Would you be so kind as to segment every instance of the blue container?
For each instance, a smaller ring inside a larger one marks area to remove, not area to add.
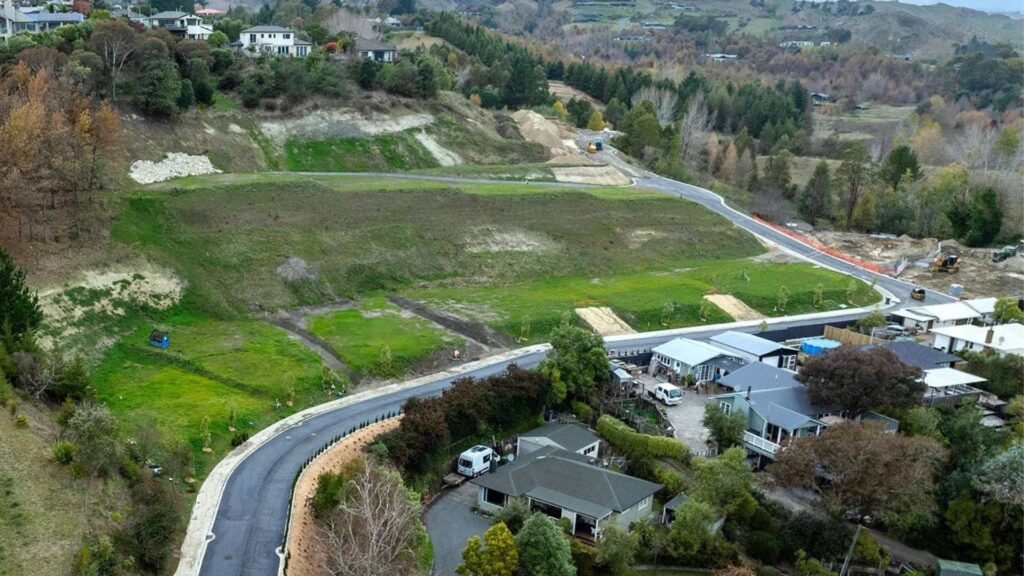
[[[813,356],[821,354],[827,351],[841,346],[840,342],[834,340],[823,338],[812,338],[802,342],[800,348],[805,354]]]
[[[169,334],[166,332],[155,330],[149,334],[149,342],[151,346],[157,347],[163,349],[167,349],[169,346]]]

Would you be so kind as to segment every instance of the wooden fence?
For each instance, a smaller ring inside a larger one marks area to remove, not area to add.
[[[872,340],[870,336],[842,328],[831,326],[825,326],[824,333],[825,338],[834,340],[846,345],[861,345],[870,344]]]

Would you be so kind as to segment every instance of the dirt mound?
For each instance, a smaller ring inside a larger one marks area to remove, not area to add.
[[[627,334],[635,333],[635,330],[623,320],[609,307],[587,307],[574,309],[580,318],[594,329],[600,335],[605,336]]]
[[[138,160],[131,165],[129,172],[132,179],[141,184],[147,184],[164,181],[173,178],[185,176],[218,173],[222,171],[213,166],[212,162],[205,155],[192,155],[181,153],[168,153],[166,158],[158,162],[154,162],[146,160]]]
[[[464,163],[462,159],[457,153],[444,147],[431,135],[423,131],[419,131],[413,135],[431,154],[441,166],[452,166]]]
[[[386,114],[371,112],[364,114],[352,109],[339,109],[335,110],[316,110],[305,113],[300,117],[266,119],[260,122],[260,127],[265,134],[278,145],[282,146],[289,137],[298,137],[306,139],[318,139],[330,137],[359,138],[400,132],[410,129],[423,127],[434,122],[434,116],[428,113]]]
[[[734,296],[722,294],[708,294],[703,297],[711,302],[731,316],[737,321],[754,320],[759,320],[766,317],[743,302]]]
[[[601,166],[559,167],[551,169],[556,181],[600,185],[627,185],[631,183],[631,179],[613,167],[605,165]]]
[[[569,155],[573,152],[566,144],[566,140],[572,140],[573,134],[564,134],[561,128],[554,122],[531,110],[520,110],[511,115],[518,126],[519,132],[526,140],[539,143],[548,148],[553,156]]]
[[[518,252],[544,253],[557,250],[558,244],[553,240],[542,234],[518,228],[492,228],[488,227],[475,230],[465,241],[466,251],[473,253]]]

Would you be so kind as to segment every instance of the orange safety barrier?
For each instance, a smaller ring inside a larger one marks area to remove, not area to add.
[[[819,251],[846,262],[876,273],[883,274],[888,274],[887,270],[876,264],[863,261],[848,255],[828,246],[813,238],[803,235],[791,230],[784,226],[767,221],[753,214],[752,218],[764,225],[804,243]]]

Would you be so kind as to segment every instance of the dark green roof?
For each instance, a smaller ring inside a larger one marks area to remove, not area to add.
[[[471,480],[475,484],[516,497],[529,497],[597,518],[628,509],[657,492],[662,487],[657,484],[589,464],[586,458],[578,454],[553,447],[545,447],[493,472]]]

